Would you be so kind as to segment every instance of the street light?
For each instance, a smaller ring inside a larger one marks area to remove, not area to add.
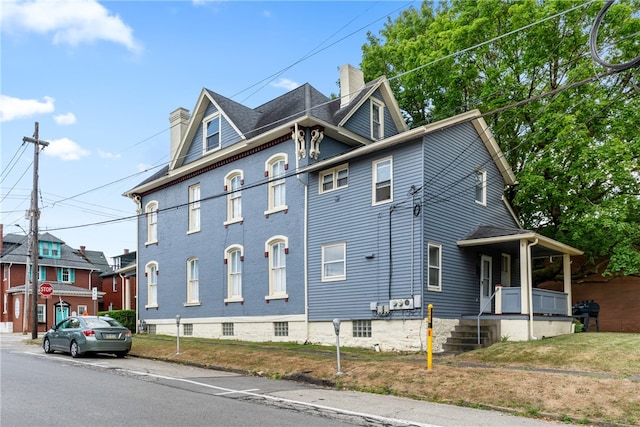
[[[29,238],[27,246],[26,258],[25,271],[24,296],[23,319],[23,334],[26,334],[28,327],[28,321],[29,293],[28,295],[29,289],[28,283],[29,281],[29,271],[30,259],[31,243],[30,245],[31,234],[26,232],[22,226],[18,224],[14,224],[15,226],[20,228],[24,232],[25,236]]]

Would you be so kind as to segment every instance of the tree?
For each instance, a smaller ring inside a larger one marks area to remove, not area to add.
[[[406,10],[394,21],[388,20],[379,37],[369,33],[363,51],[362,67],[366,81],[383,74],[388,77],[409,124],[414,127],[473,109],[482,111],[520,184],[507,190],[506,194],[523,226],[582,249],[592,262],[604,256],[608,258],[607,274],[638,274],[640,270],[640,77],[637,67],[606,75],[609,70],[594,62],[590,54],[589,32],[603,3],[581,3],[564,0],[537,1],[533,0],[454,0],[436,7],[430,2]],[[604,16],[598,31],[597,51],[613,63],[626,62],[639,54],[640,0],[630,0],[612,5]],[[531,100],[510,108],[504,108],[522,100]]]

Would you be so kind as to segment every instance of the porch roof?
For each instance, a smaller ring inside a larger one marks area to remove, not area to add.
[[[521,240],[525,240],[531,243],[538,241],[536,245],[532,247],[532,257],[557,255],[559,254],[582,255],[583,251],[555,240],[539,234],[530,230],[495,226],[480,225],[473,230],[456,243],[460,247],[468,247],[492,245],[497,247],[504,252],[512,252],[517,251]]]

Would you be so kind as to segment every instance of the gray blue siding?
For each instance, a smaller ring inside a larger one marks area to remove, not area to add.
[[[265,161],[275,153],[287,153],[290,166],[289,172],[293,172],[294,157],[292,140],[280,144],[143,197],[142,206],[152,199],[158,201],[160,212],[158,216],[158,244],[151,245],[138,252],[141,275],[139,285],[140,319],[151,319],[173,317],[178,314],[185,318],[194,317],[285,315],[304,313],[303,244],[304,186],[294,175],[286,178],[286,197],[289,208],[287,212],[280,212],[265,216],[264,212],[267,208],[267,181],[264,175]],[[265,256],[265,242],[277,234],[288,237],[289,251],[286,257],[286,268],[288,300],[271,300],[267,303],[264,298],[269,294],[268,260]],[[227,270],[224,261],[224,250],[233,243],[244,246],[243,279],[242,284],[244,303],[224,303],[227,293]],[[244,185],[242,191],[242,209],[244,222],[225,226],[227,201],[224,186],[225,175],[236,168],[244,171]],[[191,256],[199,258],[200,306],[185,306],[187,283],[186,262]],[[201,232],[188,234],[188,187],[198,182],[201,187]],[[144,309],[147,300],[147,285],[143,270],[149,261],[158,262],[158,309]],[[147,225],[143,216],[139,221],[140,237],[144,242]]]

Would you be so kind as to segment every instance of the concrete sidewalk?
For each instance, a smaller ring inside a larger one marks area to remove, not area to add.
[[[345,421],[356,425],[375,426],[532,426],[569,425],[551,418],[547,421],[511,415],[504,411],[485,409],[477,409],[362,392],[339,390],[312,385],[304,382],[281,380],[269,380],[262,378],[259,380],[271,382],[271,386],[258,388],[262,391],[249,392],[244,389],[229,389],[229,396],[258,403]],[[211,380],[218,385],[221,378],[244,377],[241,373],[222,372],[190,365],[132,357],[120,359],[106,357],[96,359],[72,359],[84,364],[91,364],[99,368],[116,369],[132,372],[154,372],[166,380],[184,381],[186,378],[191,385],[211,386]],[[19,334],[0,334],[0,343],[3,350],[13,350],[26,349],[29,353],[40,354],[41,347],[24,344],[25,335]]]

